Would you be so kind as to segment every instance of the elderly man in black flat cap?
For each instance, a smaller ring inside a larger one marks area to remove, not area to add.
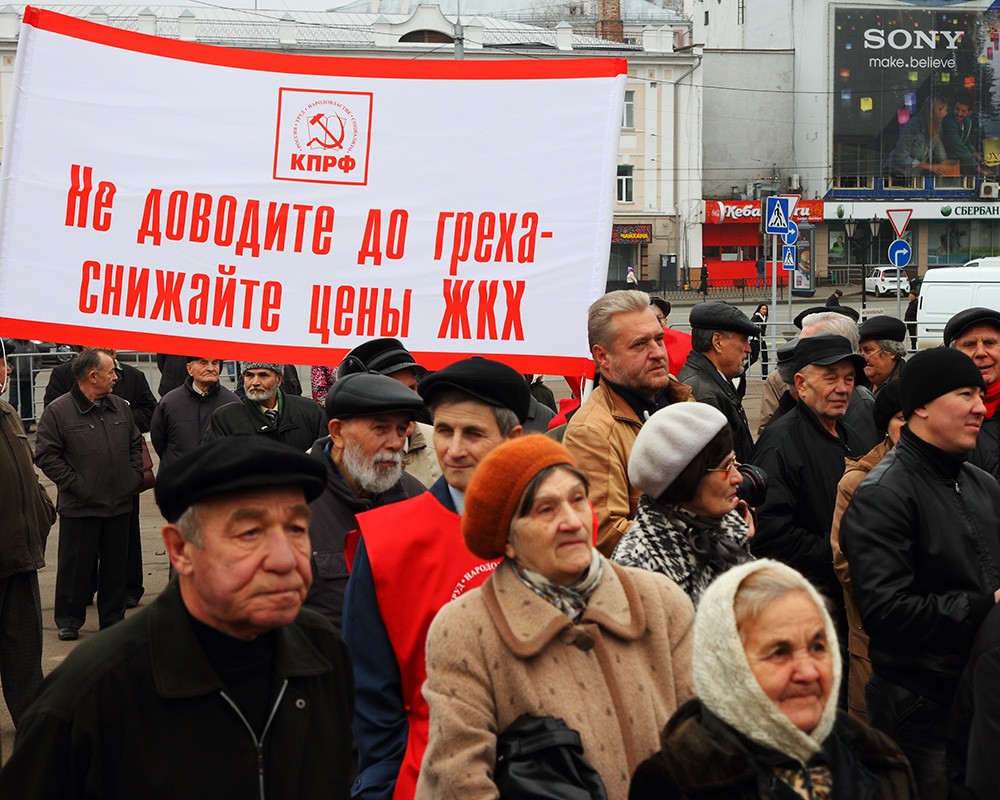
[[[412,355],[397,338],[384,337],[367,341],[352,349],[344,358],[337,370],[337,379],[359,373],[367,373],[388,376],[416,393],[418,381],[426,375],[426,370],[417,363]],[[403,452],[403,469],[429,488],[442,474],[431,442],[433,430],[429,424],[418,420],[414,423]]]
[[[843,421],[858,437],[852,444],[855,450],[862,454],[867,452],[884,437],[875,427],[873,414],[874,396],[868,388],[858,383],[865,378],[863,369],[859,369]],[[804,339],[820,334],[832,334],[846,337],[856,351],[859,340],[858,328],[853,317],[844,313],[845,307],[830,309],[815,307],[800,313],[793,322],[802,332],[800,338]],[[794,388],[794,372],[788,359],[784,368],[780,366],[765,382],[761,400],[760,423],[758,429],[758,438],[762,435],[767,426],[796,404],[797,398],[789,396]]]
[[[215,800],[258,798],[347,798],[351,766],[352,674],[347,649],[330,622],[301,606],[311,583],[308,503],[322,493],[327,471],[315,458],[262,437],[250,437],[237,447],[225,439],[202,447],[167,465],[159,474],[155,496],[165,519],[163,539],[177,576],[154,602],[125,621],[81,644],[48,676],[21,723],[13,755],[0,775],[0,795],[44,800],[211,797]]]
[[[865,451],[855,452],[856,433],[842,422],[854,387],[855,370],[864,363],[847,338],[830,333],[799,339],[792,356],[797,405],[768,426],[758,442],[752,463],[768,473],[769,485],[765,501],[758,509],[758,526],[750,548],[755,556],[775,558],[797,569],[842,609],[843,601],[841,589],[834,572],[829,535],[835,506],[837,486],[843,474],[845,457],[862,455]]]
[[[753,452],[753,439],[742,403],[732,380],[743,374],[747,356],[751,351],[749,337],[759,335],[759,329],[745,314],[735,307],[722,302],[706,302],[695,305],[690,312],[690,322],[692,326],[692,349],[678,375],[679,380],[689,385],[695,398],[719,409],[726,417],[732,433],[737,460],[746,463],[751,459]]]
[[[896,445],[860,484],[840,523],[840,544],[849,563],[855,599],[870,640],[869,653],[874,673],[865,690],[869,724],[891,736],[909,758],[922,800],[941,800],[949,796],[946,772],[946,741],[955,691],[970,654],[977,629],[1000,598],[1000,487],[992,477],[965,460],[976,443],[985,414],[983,376],[973,361],[956,349],[937,348],[916,353],[902,369],[899,387],[902,411],[906,421]]]
[[[521,436],[531,394],[522,375],[505,365],[479,357],[460,360],[421,380],[418,389],[434,420],[434,444],[444,476],[426,493],[357,515],[360,534],[344,604],[343,630],[354,663],[356,686],[355,737],[358,745],[359,775],[352,791],[354,798],[412,797],[428,736],[428,709],[420,690],[427,676],[424,655],[427,632],[437,611],[446,603],[485,581],[497,562],[486,562],[467,551],[460,526],[466,487],[482,459],[504,441]],[[348,538],[348,556],[354,543]]]
[[[958,350],[972,358],[984,381],[986,389],[983,399],[986,407],[986,416],[969,463],[979,467],[1000,480],[1000,311],[982,307],[975,307],[958,313],[946,324],[944,332],[944,344]]]
[[[871,384],[872,393],[877,394],[881,387],[890,381],[898,379],[907,351],[904,343],[907,335],[906,324],[901,320],[891,316],[884,315],[870,318],[859,327],[859,352],[866,362],[864,372]]]
[[[326,486],[321,496],[312,502],[311,536],[313,583],[306,600],[307,606],[326,615],[337,628],[341,627],[344,594],[349,576],[344,550],[346,533],[357,528],[356,514],[413,497],[427,490],[422,483],[402,470],[403,449],[417,417],[427,413],[420,396],[392,377],[362,372],[339,377],[328,394],[325,405],[329,435],[316,441],[308,452],[324,465],[327,471]]]
[[[276,363],[256,362],[242,362],[243,383],[246,393],[240,403],[222,406],[213,413],[208,431],[204,435],[203,442],[207,443],[223,437],[236,436],[264,436],[303,451],[309,449],[315,440],[326,434],[326,421],[322,411],[316,403],[304,397],[287,393],[282,389],[285,365]]]

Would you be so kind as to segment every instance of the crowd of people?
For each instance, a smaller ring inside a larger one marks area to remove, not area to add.
[[[1000,796],[1000,767],[992,756],[1000,715],[994,686],[1000,622],[1000,310],[968,308],[948,322],[941,347],[906,355],[907,323],[883,315],[859,324],[840,304],[804,310],[794,321],[801,333],[772,354],[757,431],[751,430],[738,383],[753,355],[766,360],[766,304],[749,317],[724,302],[702,302],[690,309],[688,346],[669,328],[670,303],[629,288],[605,294],[588,309],[588,340],[597,371],[593,391],[557,406],[544,384],[491,358],[470,357],[428,373],[398,339],[368,340],[331,367],[313,367],[313,397],[305,397],[284,363],[241,362],[236,393],[220,385],[224,362],[209,355],[162,357],[158,402],[142,373],[118,362],[114,349],[87,348],[52,374],[32,453],[15,409],[0,400],[0,467],[0,683],[18,733],[12,756],[0,773],[0,795],[39,798],[529,798],[990,798]],[[55,615],[60,640],[77,640],[94,600],[100,624],[43,680],[38,572],[58,513]],[[152,483],[172,575],[166,590],[132,614],[144,591],[137,533],[139,495]],[[160,460],[154,482],[144,451],[146,432]],[[57,487],[54,504],[39,479],[36,467]]]

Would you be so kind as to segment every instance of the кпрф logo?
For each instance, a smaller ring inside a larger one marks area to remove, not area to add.
[[[281,88],[279,92],[274,170],[274,179],[337,184],[365,185],[367,181],[373,95],[365,92],[343,92]]]

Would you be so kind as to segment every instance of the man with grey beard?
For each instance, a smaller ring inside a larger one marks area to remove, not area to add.
[[[416,419],[427,414],[420,396],[393,378],[380,374],[359,373],[340,378],[329,391],[325,406],[328,419],[328,435],[316,441],[308,453],[326,464],[327,482],[323,494],[311,503],[312,516],[309,528],[312,545],[313,582],[304,605],[324,614],[340,630],[344,594],[349,575],[344,552],[345,535],[357,527],[355,514],[415,496],[425,491],[424,484],[402,470],[403,449]]]
[[[285,393],[281,388],[284,370],[284,364],[256,362],[243,362],[243,378],[246,395],[240,403],[220,407],[213,413],[209,427],[201,442],[206,443],[225,436],[264,435],[302,451],[307,450],[317,438],[325,435],[326,426],[322,410],[310,399]]]

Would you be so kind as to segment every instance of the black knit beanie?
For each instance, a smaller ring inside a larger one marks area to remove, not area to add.
[[[971,358],[958,350],[941,347],[919,352],[905,363],[899,379],[901,406],[905,418],[909,419],[914,410],[953,390],[970,386],[977,386],[985,392],[986,387],[980,372]]]
[[[889,423],[901,409],[900,388],[900,380],[891,380],[880,387],[875,397],[873,408],[873,416],[876,429],[885,436],[888,431]]]

